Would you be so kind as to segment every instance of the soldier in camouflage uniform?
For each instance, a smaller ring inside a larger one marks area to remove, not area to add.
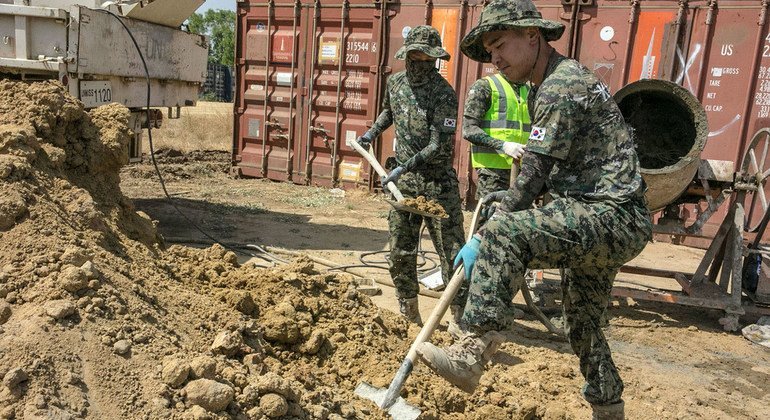
[[[395,125],[397,167],[382,181],[382,186],[394,181],[405,197],[424,196],[441,204],[450,217],[440,220],[426,218],[427,226],[440,259],[443,279],[446,284],[451,276],[451,262],[464,242],[463,222],[457,176],[452,166],[452,159],[458,102],[454,90],[438,72],[436,66],[436,59],[449,60],[450,56],[442,47],[439,33],[431,26],[417,26],[410,31],[403,46],[396,54],[396,58],[405,60],[406,70],[393,75],[388,79],[381,113],[371,128],[357,140],[366,150],[372,141],[391,125]],[[417,277],[417,250],[423,217],[409,212],[391,210],[389,214],[390,252],[389,267],[399,301],[401,313],[417,324],[422,325],[417,303],[419,288]]]
[[[522,160],[521,172],[511,190],[493,193],[502,203],[481,232],[465,245],[458,256],[471,280],[467,304],[462,319],[468,333],[445,350],[424,342],[417,350],[428,366],[454,384],[471,393],[476,386],[483,370],[502,338],[498,332],[511,326],[512,315],[511,299],[517,293],[527,268],[563,268],[562,291],[566,334],[579,362],[585,380],[582,395],[592,405],[595,419],[622,419],[624,415],[622,396],[623,386],[599,322],[607,307],[613,282],[619,268],[642,250],[651,236],[651,224],[644,197],[645,189],[631,136],[617,105],[602,82],[583,65],[556,52],[548,43],[559,38],[564,30],[563,24],[543,19],[530,0],[492,0],[481,13],[479,24],[461,41],[462,52],[476,61],[491,62],[511,80],[532,83],[534,91],[530,93],[531,133]],[[529,208],[544,182],[554,200],[539,209]]]
[[[515,140],[505,141],[489,134],[484,128],[492,123],[486,117],[493,105],[493,92],[490,84],[495,76],[478,79],[471,87],[465,100],[463,116],[462,131],[463,138],[471,142],[474,156],[473,163],[477,173],[477,185],[476,198],[481,199],[490,193],[510,188],[510,163],[506,169],[497,164],[490,164],[477,157],[483,153],[488,154],[498,153],[509,158],[514,161],[520,159],[523,153],[524,146]],[[523,88],[525,93],[530,88],[525,84],[512,82],[504,80],[496,83],[507,82],[516,97],[511,99],[518,102],[523,99],[519,93]],[[528,116],[524,122],[522,117],[508,123],[519,123],[517,128],[522,130],[528,134],[521,139],[525,141],[528,136],[530,125]],[[506,106],[501,104],[500,108]],[[498,90],[503,90],[501,86]]]

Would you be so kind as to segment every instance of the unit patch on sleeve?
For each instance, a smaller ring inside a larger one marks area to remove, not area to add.
[[[456,128],[456,119],[445,118],[444,123],[444,125],[445,127]]]

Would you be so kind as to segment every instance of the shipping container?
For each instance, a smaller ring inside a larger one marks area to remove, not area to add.
[[[439,61],[439,71],[458,92],[460,119],[467,90],[475,80],[493,72],[495,68],[466,59],[459,50],[460,39],[477,23],[483,4],[477,1],[343,1],[337,0],[299,1],[276,0],[265,2],[238,1],[235,131],[233,145],[233,169],[236,174],[314,185],[379,188],[369,167],[346,143],[363,133],[377,117],[387,76],[403,69],[403,62],[393,58],[411,27],[427,23],[439,30],[445,47],[452,55],[451,61]],[[597,74],[614,93],[630,83],[642,79],[661,79],[675,82],[692,93],[704,106],[710,132],[701,158],[732,161],[739,170],[753,133],[770,124],[770,37],[767,30],[768,1],[722,0],[692,1],[656,0],[535,0],[544,17],[564,23],[567,29],[561,39],[551,44],[561,53],[579,60]],[[475,200],[475,175],[469,160],[470,149],[457,130],[454,161],[461,181],[461,195],[468,204]],[[394,154],[393,130],[389,129],[375,145],[381,163]],[[720,212],[703,231],[711,236],[724,215]],[[759,219],[764,209],[756,206],[752,217]],[[689,205],[690,215],[700,211]],[[769,159],[758,164],[770,167]]]

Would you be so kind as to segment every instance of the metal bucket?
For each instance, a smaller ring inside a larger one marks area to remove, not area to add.
[[[626,121],[632,129],[641,166],[641,171],[648,188],[646,195],[650,211],[662,210],[666,205],[675,201],[685,190],[694,178],[699,166],[701,153],[705,145],[709,133],[706,114],[701,104],[689,91],[674,83],[663,80],[644,79],[627,85],[618,91],[614,96]]]

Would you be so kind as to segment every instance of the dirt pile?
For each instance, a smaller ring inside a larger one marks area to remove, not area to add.
[[[377,309],[366,296],[359,294],[348,276],[319,274],[309,260],[301,259],[281,268],[261,269],[239,264],[235,254],[217,246],[202,250],[178,246],[165,247],[149,217],[136,211],[120,191],[118,174],[130,135],[127,110],[115,104],[87,112],[56,83],[29,84],[0,81],[0,354],[0,418],[380,418],[384,416],[367,401],[354,397],[352,391],[362,379],[385,388],[396,370],[416,331],[397,315]],[[424,409],[424,418],[463,418],[466,412],[494,418],[531,417],[562,418],[580,414],[585,407],[575,391],[580,383],[573,358],[565,354],[566,344],[539,357],[524,343],[503,353],[474,396],[466,396],[419,365],[405,387],[405,397]],[[519,353],[536,362],[509,368]]]

